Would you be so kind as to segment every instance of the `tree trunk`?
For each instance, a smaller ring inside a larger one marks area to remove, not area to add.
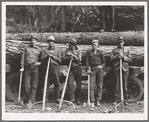
[[[54,12],[54,6],[50,6],[50,20],[48,21],[51,21],[52,16],[53,18]]]
[[[117,45],[116,42],[119,36],[122,36],[124,38],[125,46],[143,46],[144,44],[144,31],[137,31],[139,32],[133,31],[129,31],[127,32],[107,32],[103,33],[93,32],[84,33],[86,32],[74,33],[41,33],[32,33],[33,37],[35,35],[38,39],[40,41],[46,41],[49,36],[54,36],[56,40],[56,43],[64,44],[67,43],[66,36],[69,35],[71,37],[76,39],[77,40],[77,44],[81,45],[83,44],[90,45],[93,39],[98,39],[100,43],[100,45]],[[17,33],[11,34],[13,33],[7,33],[6,36],[6,40],[20,40],[25,41],[29,35],[29,33]]]
[[[64,32],[65,32],[66,28],[66,24],[65,26],[66,22],[66,19],[65,14],[66,6],[64,6],[62,7],[61,16],[61,31]]]
[[[22,12],[21,9],[19,13],[20,15],[20,24],[23,24],[22,16]]]

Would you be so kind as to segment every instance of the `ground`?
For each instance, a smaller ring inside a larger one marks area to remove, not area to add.
[[[61,111],[58,111],[59,105],[60,104],[55,103],[53,91],[51,91],[50,96],[49,103],[46,103],[45,110],[43,111],[42,109],[43,105],[42,103],[38,104],[35,104],[30,110],[27,106],[21,107],[16,107],[14,103],[15,102],[6,102],[5,111],[7,113],[60,113],[58,112],[63,113],[117,113],[117,112],[121,113],[144,113],[144,104],[143,100],[141,100],[135,103],[129,103],[129,105],[125,105],[124,107],[124,111],[122,112],[121,109],[122,108],[121,105],[117,107],[117,111],[115,110],[115,106],[112,104],[113,102],[114,101],[112,96],[104,89],[103,91],[103,95],[101,103],[102,106],[100,107],[95,106],[95,107],[96,108],[92,109],[86,105],[85,107],[85,101],[87,101],[87,89],[83,89],[81,93],[81,97],[82,105],[75,105],[76,107],[77,108],[73,109],[73,106],[69,106],[68,103],[64,103],[63,101],[61,108]]]

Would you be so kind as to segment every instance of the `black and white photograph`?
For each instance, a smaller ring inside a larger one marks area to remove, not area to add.
[[[130,1],[124,2],[81,2],[83,1],[75,2],[41,2],[14,2],[2,2],[2,57],[2,120],[74,120],[148,120],[148,62],[147,58],[148,54],[147,27],[147,2],[134,2]]]

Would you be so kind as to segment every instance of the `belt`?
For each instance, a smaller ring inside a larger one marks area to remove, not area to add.
[[[100,68],[100,66],[103,66],[101,65],[97,65],[92,67],[91,68],[91,69]],[[101,68],[101,69],[102,69],[103,68]]]
[[[73,69],[81,68],[80,64],[79,66],[74,66],[70,68]]]
[[[35,63],[31,63],[29,64],[25,64],[25,66],[36,66]]]

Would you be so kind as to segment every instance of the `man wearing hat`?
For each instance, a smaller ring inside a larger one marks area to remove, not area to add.
[[[41,63],[41,58],[42,52],[40,48],[36,45],[37,38],[32,36],[30,39],[31,43],[31,45],[25,47],[25,48],[22,54],[21,60],[20,64],[21,62],[21,67],[20,71],[24,71],[24,79],[25,89],[26,91],[28,104],[30,104],[35,101],[36,92],[38,83],[38,67]]]
[[[91,81],[90,85],[91,84],[90,88],[91,102],[92,107],[94,107],[94,103],[96,99],[96,105],[100,107],[101,106],[100,101],[102,99],[102,95],[103,79],[103,68],[104,68],[106,63],[105,60],[103,53],[99,50],[99,41],[95,39],[95,40],[92,41],[92,48],[91,50],[87,50],[86,55],[86,61],[87,73],[91,75]],[[95,96],[94,91],[94,87],[96,83],[97,87],[97,95],[95,100],[94,94]]]
[[[68,82],[69,95],[70,99],[71,102],[75,102],[75,100],[77,101],[76,102],[79,106],[81,103],[80,99],[81,89],[81,82],[82,72],[81,65],[82,53],[80,49],[76,46],[76,40],[72,38],[71,37],[68,41],[69,46],[65,51],[65,56],[63,57],[65,60],[68,59],[73,59],[72,62],[69,75]],[[74,91],[75,91],[73,83],[75,82],[73,81],[76,81],[76,100],[75,98],[75,96]]]
[[[120,92],[121,94],[120,89],[120,58],[122,58],[122,72],[123,82],[124,98],[125,99],[124,103],[126,103],[128,98],[127,84],[129,72],[129,67],[128,63],[132,60],[131,57],[131,53],[129,49],[126,51],[124,51],[124,42],[123,37],[119,37],[117,42],[118,46],[116,48],[112,50],[111,54],[110,58],[111,56],[111,62],[113,63],[113,67],[115,80],[115,102],[113,103],[114,105],[120,102],[121,95]]]
[[[47,65],[49,57],[51,58],[49,70],[48,79],[47,85],[46,98],[46,99],[48,103],[49,95],[49,88],[52,83],[54,83],[54,87],[55,95],[56,103],[59,103],[60,99],[59,83],[59,65],[61,61],[61,53],[59,49],[57,48],[56,50],[55,43],[55,38],[52,36],[50,36],[47,41],[49,44],[48,50],[45,51],[45,56],[44,54],[43,62],[45,62],[45,72],[47,68]]]

